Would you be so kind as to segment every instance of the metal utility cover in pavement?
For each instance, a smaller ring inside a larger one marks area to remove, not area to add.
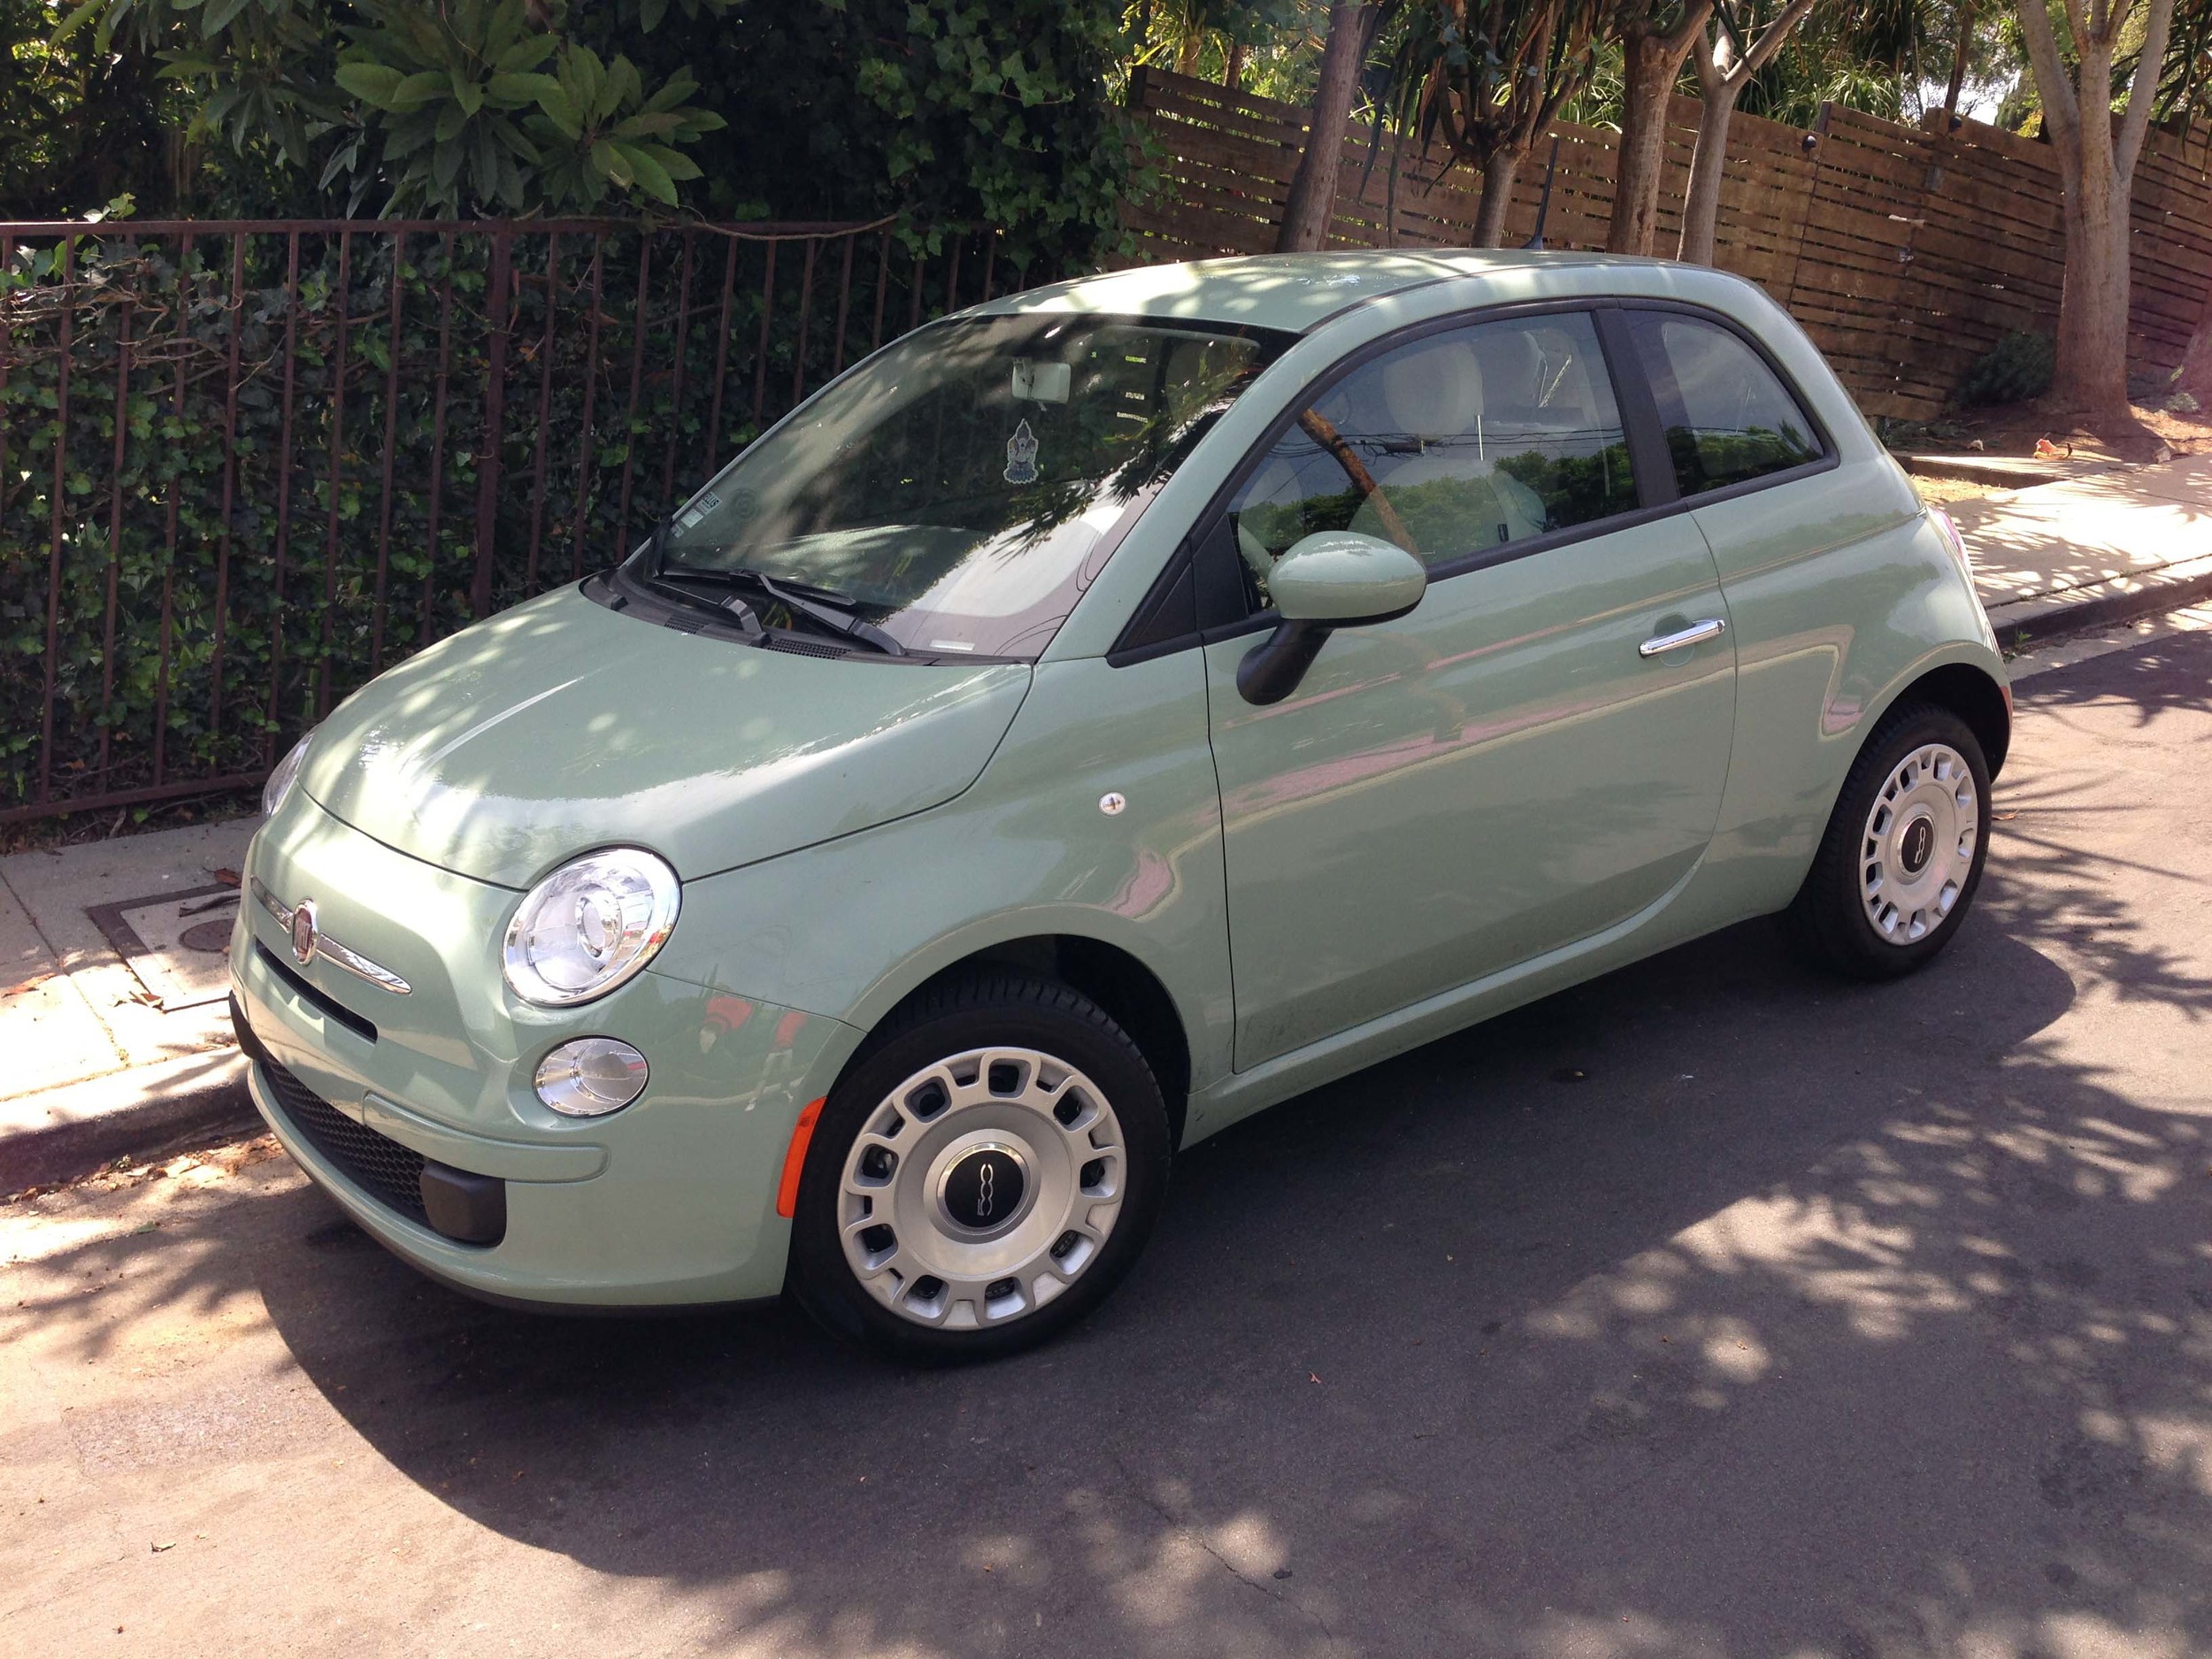
[[[165,1013],[222,1001],[228,988],[227,947],[241,890],[230,885],[214,885],[88,907],[87,913]]]

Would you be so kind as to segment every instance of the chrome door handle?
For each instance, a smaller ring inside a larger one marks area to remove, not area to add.
[[[1720,637],[1727,630],[1725,620],[1709,618],[1678,631],[1657,636],[1643,641],[1639,648],[1640,655],[1647,658],[1654,657],[1670,651],[1702,643]]]

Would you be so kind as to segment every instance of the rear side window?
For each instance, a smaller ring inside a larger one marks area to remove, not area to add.
[[[1818,459],[1823,451],[1809,419],[1777,376],[1742,339],[1725,328],[1692,318],[1662,311],[1631,311],[1630,326],[1655,396],[1679,490],[1686,497],[1780,472]]]
[[[1590,317],[1577,312],[1498,320],[1426,335],[1360,365],[1302,412],[1236,496],[1229,512],[1254,608],[1267,607],[1267,576],[1276,560],[1300,538],[1319,531],[1349,529],[1392,541],[1432,565],[1635,510],[1638,499],[1619,411]]]

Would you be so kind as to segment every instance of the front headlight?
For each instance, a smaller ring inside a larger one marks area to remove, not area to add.
[[[612,990],[641,971],[668,937],[677,918],[680,887],[673,870],[658,856],[638,848],[614,848],[582,856],[545,878],[526,895],[505,935],[503,973],[509,987],[524,1001],[541,1006],[567,1006],[587,1002]]]
[[[267,816],[273,816],[282,805],[298,780],[312,734],[311,731],[294,746],[277,764],[265,781],[262,796],[262,812]]]

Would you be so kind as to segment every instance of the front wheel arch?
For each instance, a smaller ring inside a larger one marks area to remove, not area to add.
[[[877,1021],[841,1071],[851,1070],[875,1047],[875,1033],[896,1025],[907,1010],[944,987],[995,971],[1018,972],[1066,987],[1094,1002],[1131,1038],[1151,1068],[1167,1107],[1172,1147],[1182,1143],[1194,1070],[1189,1031],[1172,994],[1151,968],[1127,949],[1090,934],[1041,933],[1012,938],[980,947],[943,965],[909,989]]]

